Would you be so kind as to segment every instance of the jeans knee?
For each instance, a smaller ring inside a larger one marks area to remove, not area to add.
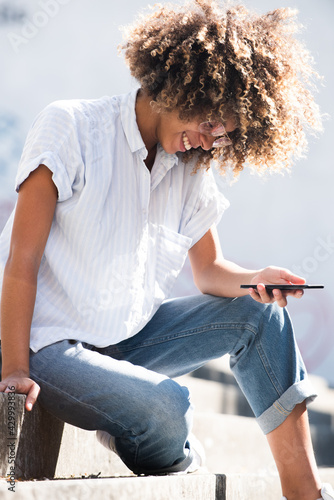
[[[124,440],[117,440],[116,444],[118,452],[129,468],[136,473],[155,473],[167,468],[172,467],[175,463],[182,462],[186,457],[185,445],[192,425],[192,406],[189,400],[189,391],[170,379],[166,379],[159,384],[150,400],[146,402],[145,417],[140,434]]]
[[[173,441],[185,440],[189,432],[192,422],[192,406],[190,402],[188,389],[181,386],[172,380],[166,379],[160,383],[154,398],[155,399],[150,401],[148,408],[149,412],[148,421],[151,432],[155,432],[160,435],[160,440]]]
[[[276,302],[272,303],[261,303],[254,300],[249,296],[239,297],[238,299],[242,317],[245,322],[249,326],[254,328],[256,333],[269,328],[278,331],[285,329],[292,331],[292,324],[287,309],[278,306]]]

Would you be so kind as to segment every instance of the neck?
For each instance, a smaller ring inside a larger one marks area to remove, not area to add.
[[[156,146],[158,141],[156,132],[159,121],[159,114],[153,110],[150,104],[152,98],[146,94],[141,90],[138,91],[135,109],[136,115],[137,124],[148,153],[148,157],[152,152],[156,151]]]

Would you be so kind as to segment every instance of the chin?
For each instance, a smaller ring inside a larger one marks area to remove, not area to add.
[[[162,147],[167,154],[174,154],[178,152],[179,151],[175,150],[175,148],[169,147],[168,146],[166,147],[162,145]]]

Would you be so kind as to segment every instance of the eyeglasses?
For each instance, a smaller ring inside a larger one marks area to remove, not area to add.
[[[212,121],[204,122],[200,124],[198,129],[200,133],[214,137],[219,137],[213,142],[212,147],[222,147],[232,145],[232,142],[228,136],[225,127],[220,122]],[[219,136],[224,136],[220,138]]]

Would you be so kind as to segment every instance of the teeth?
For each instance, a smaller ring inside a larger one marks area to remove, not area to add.
[[[191,149],[192,146],[191,145],[185,132],[184,131],[182,137],[185,148],[187,151]]]

